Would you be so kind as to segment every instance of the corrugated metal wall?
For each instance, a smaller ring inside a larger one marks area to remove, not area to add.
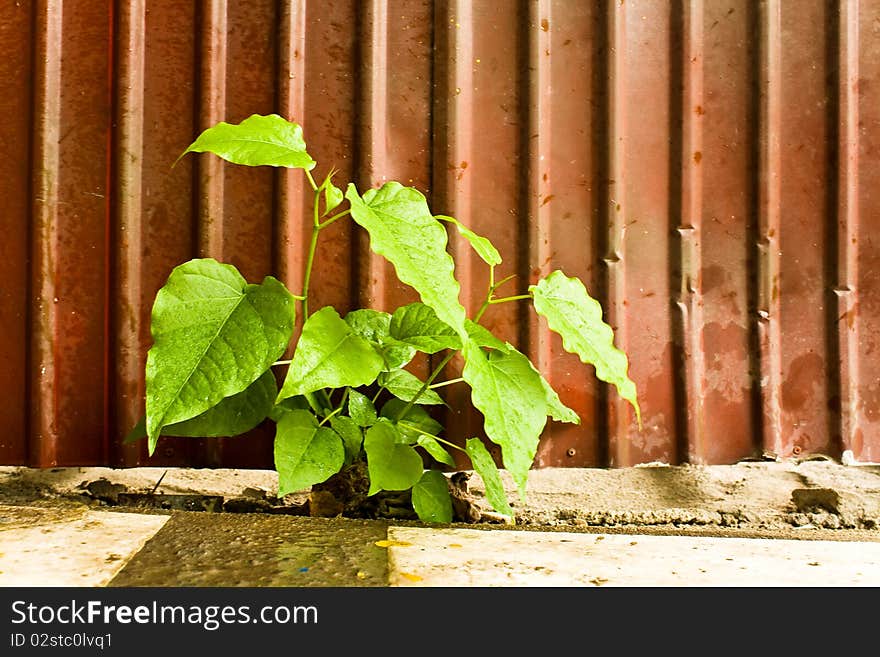
[[[631,411],[559,343],[524,305],[504,304],[485,316],[493,331],[526,349],[584,421],[581,426],[555,425],[548,430],[536,460],[538,466],[626,466],[648,461],[726,463],[766,450],[783,455],[852,451],[859,460],[880,460],[880,280],[880,159],[880,0],[613,0],[582,2],[567,0],[333,0],[205,0],[193,4],[173,0],[25,0],[0,4],[0,460],[4,464],[167,464],[271,467],[271,432],[217,441],[164,439],[154,459],[119,441],[141,414],[151,300],[173,266],[198,254],[232,262],[252,281],[273,273],[298,292],[307,242],[309,196],[300,173],[226,166],[216,158],[190,156],[172,169],[172,162],[200,130],[220,120],[236,122],[251,114],[277,112],[301,123],[320,177],[332,166],[362,189],[394,178],[426,192],[434,212],[452,215],[492,239],[506,259],[498,274],[516,274],[519,291],[556,267],[581,278],[604,305],[639,389],[645,428],[638,432]],[[415,298],[349,223],[339,221],[321,245],[312,288],[316,306],[393,308]],[[462,242],[451,238],[465,302],[472,312],[486,291],[487,273]],[[479,415],[459,412],[448,416],[450,435],[460,440],[479,431]],[[465,387],[448,387],[451,404],[469,402]]]

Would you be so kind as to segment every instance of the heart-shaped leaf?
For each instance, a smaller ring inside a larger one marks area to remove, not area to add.
[[[343,464],[345,455],[342,441],[335,431],[327,427],[319,427],[316,418],[307,410],[294,410],[284,414],[277,425],[274,447],[275,466],[279,478],[278,493],[279,497],[289,493],[304,490],[315,484],[320,483],[339,471]]]
[[[266,277],[261,285],[249,285],[234,267],[209,259],[196,259],[176,267],[155,297],[151,326],[154,342],[148,353],[146,368],[146,425],[151,455],[163,427],[199,416],[222,400],[242,392],[268,370],[272,363],[282,355],[290,340],[294,323],[294,300],[283,284],[271,277]]]
[[[423,463],[421,456],[409,445],[401,441],[398,430],[390,421],[380,420],[367,430],[364,440],[364,448],[366,452],[370,484],[368,495],[372,495],[382,490],[405,490],[410,488],[422,477]]]
[[[446,477],[437,470],[426,470],[412,489],[412,504],[420,520],[427,523],[452,523],[453,508]]]
[[[368,342],[356,334],[331,306],[319,310],[306,320],[278,399],[309,393],[325,388],[355,387],[372,383],[383,368],[383,359]]]

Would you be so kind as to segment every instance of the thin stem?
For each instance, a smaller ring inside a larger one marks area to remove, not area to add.
[[[435,435],[427,432],[418,426],[401,420],[398,425],[434,439],[439,442],[448,446],[466,453],[466,450],[457,445]]]
[[[320,421],[318,427],[323,426],[327,422],[334,416],[341,412],[342,409],[341,406],[335,409]]]
[[[313,191],[317,192],[318,190],[318,186],[315,181],[311,173],[308,169],[304,169],[306,175],[311,186],[313,190]]]
[[[513,301],[532,298],[531,294],[525,294],[521,295],[517,295],[495,299],[491,299],[487,302],[490,304],[498,304]]]
[[[464,381],[465,380],[461,377],[452,379],[430,385],[429,388],[434,389],[457,383]]]
[[[272,363],[272,366],[284,365],[288,365],[292,363],[292,360],[279,360]]]
[[[346,216],[351,213],[351,208],[343,211],[332,216],[318,225],[321,230],[325,228],[337,220]]]
[[[303,283],[302,299],[304,320],[307,320],[309,316],[309,305],[308,300],[310,281],[315,257],[318,238],[320,230],[319,215],[318,216],[320,198],[320,194],[315,185],[310,173],[306,171],[312,184],[316,188],[313,205],[313,227],[305,269]]]
[[[484,301],[475,316],[473,322],[478,323],[485,312],[488,308],[490,304],[491,297],[484,300]]]
[[[451,360],[455,356],[456,351],[450,351],[433,371],[428,378],[423,384],[416,394],[396,416],[395,421],[400,421],[408,413],[415,403],[433,382],[443,369]]]

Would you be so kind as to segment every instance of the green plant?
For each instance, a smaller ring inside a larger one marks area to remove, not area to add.
[[[496,293],[512,276],[496,281],[496,268],[503,260],[491,242],[449,216],[433,215],[420,191],[393,181],[361,194],[351,182],[344,191],[332,183],[332,170],[319,185],[310,172],[317,165],[307,151],[301,127],[276,115],[254,115],[235,125],[222,122],[204,131],[181,155],[209,152],[238,165],[302,168],[314,194],[311,238],[300,295],[291,294],[282,283],[269,275],[259,284],[249,284],[234,267],[205,257],[176,266],[154,300],[151,329],[154,341],[146,362],[146,411],[143,429],[152,456],[160,436],[238,436],[269,418],[277,423],[273,457],[279,477],[279,496],[322,483],[346,466],[364,460],[369,478],[369,493],[410,490],[414,510],[424,522],[450,522],[453,510],[444,474],[424,463],[456,465],[449,451],[463,449],[440,435],[444,429],[424,407],[444,403],[438,391],[444,385],[469,384],[473,406],[483,414],[485,435],[501,448],[502,461],[525,500],[527,476],[548,417],[561,422],[580,422],[525,355],[478,323],[489,306],[528,299],[562,340],[564,348],[595,368],[596,377],[615,386],[619,394],[631,403],[640,419],[635,385],[628,377],[626,355],[614,346],[612,328],[602,321],[602,310],[580,281],[557,270],[530,286],[527,293],[497,298]],[[332,306],[310,311],[309,287],[318,238],[329,225],[349,217],[369,234],[370,248],[393,264],[399,280],[415,289],[421,300],[389,313],[360,308],[341,316]],[[473,319],[466,317],[447,244],[447,226],[456,229],[488,267],[490,281],[485,300]],[[513,515],[496,464],[480,438],[469,437],[463,450],[486,485],[487,499],[499,513]],[[444,355],[425,381],[419,379],[405,368],[418,352]],[[434,382],[455,354],[462,353],[464,364],[461,379]],[[291,346],[298,304],[303,322],[300,338]],[[279,391],[272,367],[288,367]],[[294,347],[292,360],[279,360],[290,346]]]

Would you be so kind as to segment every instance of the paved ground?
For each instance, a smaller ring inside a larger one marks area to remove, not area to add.
[[[140,499],[149,495],[193,509],[248,508],[230,504],[271,494],[278,482],[271,471],[70,468],[47,470],[0,468],[0,586],[844,586],[880,586],[880,466],[850,466],[821,462],[745,463],[734,466],[655,466],[613,470],[533,470],[527,503],[516,502],[516,525],[481,524],[428,527],[420,523],[311,518],[263,513],[239,513],[162,509],[161,503],[141,510],[118,505],[125,495]],[[483,489],[475,476],[470,485],[478,499]]]

